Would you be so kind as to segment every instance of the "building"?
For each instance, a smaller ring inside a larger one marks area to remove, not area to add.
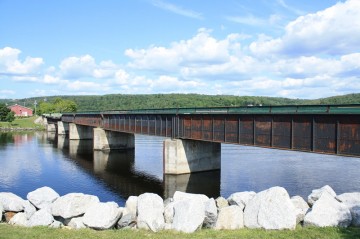
[[[8,108],[15,113],[15,116],[20,117],[33,116],[33,110],[29,108],[16,104],[8,107]]]

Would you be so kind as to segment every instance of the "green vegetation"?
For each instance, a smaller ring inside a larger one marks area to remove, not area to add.
[[[5,104],[1,103],[0,104],[0,121],[5,122],[10,122],[14,121],[15,117],[14,114],[15,113],[11,111]]]
[[[22,128],[22,129],[26,128],[39,129],[39,130],[43,129],[43,126],[38,125],[34,123],[34,122],[37,117],[35,116],[32,117],[16,118],[15,119],[12,123],[6,122],[0,122],[0,128]]]
[[[293,105],[316,104],[349,104],[360,103],[360,94],[352,94],[312,100],[293,99],[274,97],[237,96],[225,95],[210,95],[188,94],[163,94],[141,95],[135,95],[113,94],[114,95],[93,96],[95,95],[81,96],[59,96],[40,98],[41,97],[16,100],[0,100],[0,102],[5,102],[9,104],[19,104],[23,105],[27,102],[27,107],[32,107],[32,102],[38,101],[40,113],[65,112],[71,112],[75,110],[80,111],[116,110],[141,109],[193,107],[208,107],[231,106],[264,105]],[[59,99],[66,102],[71,101],[75,103],[75,109],[72,103],[70,108],[64,107],[53,107],[54,102],[59,101]]]
[[[77,106],[75,102],[73,100],[58,98],[59,97],[55,98],[50,101],[43,101],[39,103],[39,106],[37,110],[37,114],[39,115],[49,113],[53,113],[72,112],[76,112],[77,110]]]
[[[59,238],[73,238],[86,239],[90,238],[99,239],[114,239],[119,238],[123,239],[128,238],[153,238],[157,239],[168,238],[240,238],[244,239],[249,238],[265,238],[269,239],[274,238],[328,238],[349,238],[360,238],[360,228],[303,228],[299,227],[294,231],[285,230],[283,231],[276,231],[254,230],[244,229],[232,231],[230,230],[224,231],[206,230],[202,230],[192,234],[187,234],[170,231],[165,231],[154,233],[148,231],[136,230],[117,230],[97,231],[89,229],[74,230],[60,229],[55,229],[43,227],[29,228],[24,228],[12,226],[5,224],[0,224],[0,238],[8,239],[17,238],[37,239],[48,238],[56,239]]]

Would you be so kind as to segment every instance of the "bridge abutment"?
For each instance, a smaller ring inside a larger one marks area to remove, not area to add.
[[[135,139],[134,134],[118,132],[111,131],[105,130],[101,128],[95,128],[93,129],[94,137],[94,150],[113,150],[134,149],[135,147]]]
[[[65,135],[69,133],[69,124],[67,123],[61,122],[63,121],[58,121],[57,125],[58,124],[57,130],[58,128],[58,135]]]
[[[72,140],[92,139],[93,139],[93,127],[87,126],[78,125],[73,123],[69,123],[69,139]]]
[[[219,143],[200,141],[191,140],[173,139],[166,139],[164,142],[164,157],[163,161],[164,167],[164,174],[181,174],[204,171],[217,170],[221,168],[221,144]]]

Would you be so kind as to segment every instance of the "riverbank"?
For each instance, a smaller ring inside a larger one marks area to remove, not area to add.
[[[35,116],[30,117],[18,118],[17,118],[12,122],[11,123],[7,122],[0,122],[0,132],[19,131],[38,131],[46,129],[44,127],[44,126],[35,123],[35,120],[39,117]]]
[[[0,223],[0,238],[13,239],[23,238],[46,239],[50,238],[55,239],[69,238],[88,239],[112,239],[141,238],[156,239],[179,238],[239,238],[246,239],[261,238],[272,239],[304,238],[333,239],[341,239],[345,238],[350,239],[355,239],[360,238],[360,228],[356,228],[352,227],[348,228],[336,228],[332,227],[324,228],[316,228],[312,227],[306,228],[299,226],[293,231],[288,230],[278,231],[269,231],[257,229],[246,229],[236,230],[218,231],[206,229],[189,234],[182,233],[171,231],[163,231],[155,233],[143,230],[115,230],[97,231],[89,229],[69,230],[41,227],[28,228],[12,226],[4,223]]]

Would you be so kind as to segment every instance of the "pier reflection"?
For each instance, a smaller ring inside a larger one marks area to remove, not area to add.
[[[64,136],[58,136],[56,142],[57,148],[63,150],[64,154],[68,154],[69,158],[78,166],[106,185],[109,189],[125,199],[133,195],[139,195],[146,192],[150,192],[155,193],[165,198],[172,197],[175,191],[180,191],[192,193],[203,193],[210,197],[217,197],[220,193],[220,171],[215,171],[189,174],[179,175],[164,175],[162,179],[148,172],[136,170],[136,161],[135,150],[93,151],[92,140],[70,140]],[[142,153],[146,154],[145,149]]]

